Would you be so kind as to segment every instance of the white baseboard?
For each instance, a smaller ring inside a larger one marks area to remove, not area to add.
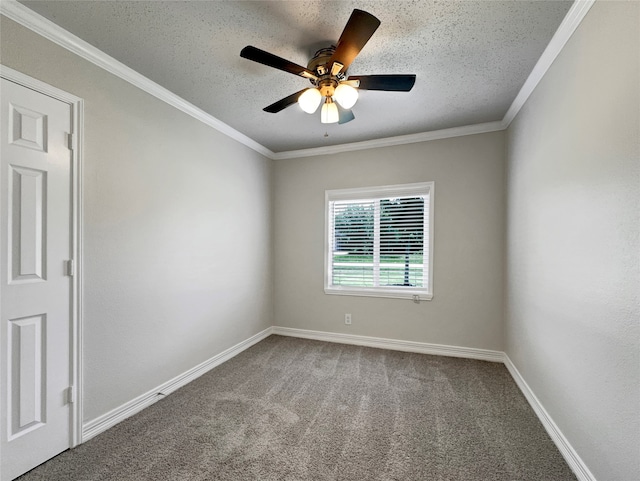
[[[163,397],[173,392],[214,368],[237,355],[272,334],[272,328],[270,327],[262,331],[224,351],[140,396],[88,422],[83,425],[81,442],[85,442],[156,402]]]
[[[504,363],[509,372],[553,441],[579,481],[597,481],[594,476],[547,412],[510,359],[504,352],[491,350],[381,338],[366,336],[272,326],[243,341],[161,385],[105,414],[84,424],[81,442],[85,442],[154,403],[162,397],[171,393],[212,369],[233,357],[272,334],[338,343],[425,354],[465,358]]]
[[[577,477],[579,481],[597,481],[595,477],[591,472],[548,413],[538,399],[506,353],[504,355],[504,363],[516,383],[531,406],[537,416],[569,466]]]
[[[103,432],[127,418],[137,413],[217,366],[230,359],[272,334],[311,339],[339,343],[365,346],[386,349],[427,354],[476,359],[495,362],[503,362],[503,352],[471,348],[372,337],[316,331],[273,326],[247,339],[155,388],[88,422],[83,425],[81,442],[85,442]]]
[[[409,341],[328,332],[274,326],[272,332],[273,334],[346,344],[356,345],[400,351],[474,359],[495,362],[504,362],[504,352],[473,348]]]
[[[472,348],[398,340],[356,335],[273,326],[272,334],[331,342],[426,354],[475,359],[487,361],[504,363],[519,388],[542,423],[545,429],[576,476],[579,481],[597,481],[586,465],[549,415],[508,356],[504,352]]]

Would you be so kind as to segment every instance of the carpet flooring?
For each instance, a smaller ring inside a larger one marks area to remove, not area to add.
[[[17,479],[21,481],[169,481],[241,480],[282,481],[330,480],[537,481],[577,480],[502,364],[401,352],[276,336],[271,336],[141,412],[78,447],[65,452]]]

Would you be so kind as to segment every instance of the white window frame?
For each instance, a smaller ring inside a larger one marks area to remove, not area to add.
[[[434,222],[434,182],[423,182],[417,183],[345,189],[325,190],[325,231],[324,254],[324,290],[326,294],[337,295],[376,297],[411,299],[415,301],[424,300],[433,300],[433,270]],[[393,287],[386,286],[378,287],[355,287],[335,286],[331,285],[332,275],[332,254],[331,249],[333,230],[331,223],[330,203],[334,201],[379,199],[383,198],[396,197],[427,196],[429,197],[428,207],[425,211],[425,235],[428,239],[428,246],[424,246],[428,256],[427,279],[426,285],[421,288]]]

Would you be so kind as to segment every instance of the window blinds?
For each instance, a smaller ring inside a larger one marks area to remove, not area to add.
[[[417,195],[412,192],[408,195],[380,195],[362,199],[342,199],[328,200],[329,240],[328,287],[385,290],[398,290],[424,292],[429,282],[429,227],[430,197],[428,189],[423,189],[424,193]]]

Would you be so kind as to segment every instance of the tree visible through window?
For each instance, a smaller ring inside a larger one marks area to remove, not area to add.
[[[327,191],[328,227],[327,266],[325,289],[328,293],[371,295],[385,295],[395,297],[411,297],[418,295],[430,299],[430,204],[433,188],[432,183],[374,188],[333,191]]]

